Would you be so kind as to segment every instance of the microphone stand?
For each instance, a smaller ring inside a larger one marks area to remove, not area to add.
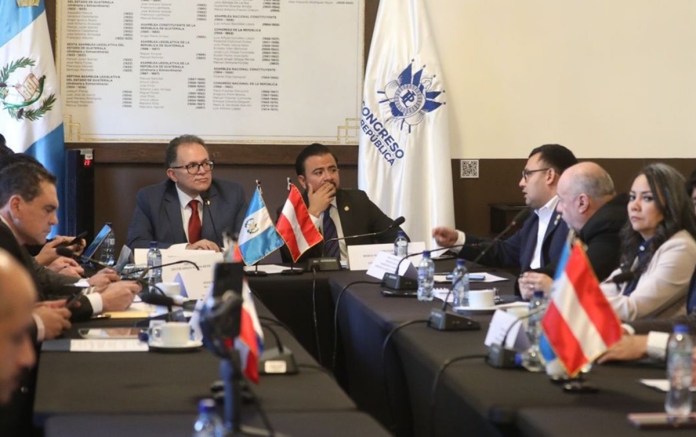
[[[480,324],[472,319],[453,313],[447,311],[448,301],[449,297],[459,283],[463,278],[463,276],[456,279],[453,283],[451,288],[445,297],[443,305],[441,309],[435,308],[431,309],[431,311],[428,322],[428,326],[437,330],[444,331],[475,330],[480,330]]]
[[[341,270],[340,259],[340,255],[338,258],[328,257],[324,257],[324,247],[326,242],[334,241],[349,240],[358,238],[373,237],[383,234],[399,226],[405,222],[404,217],[398,217],[386,228],[382,230],[374,232],[353,235],[341,237],[335,237],[325,241],[322,246],[322,257],[318,258],[312,258],[308,260],[308,270],[323,271],[336,271]]]
[[[405,291],[416,290],[418,287],[417,281],[409,278],[404,277],[399,274],[401,263],[408,258],[424,254],[423,251],[410,254],[402,258],[397,265],[393,273],[385,273],[382,280],[382,286],[396,291]],[[463,244],[459,245],[455,245],[436,249],[437,251],[444,250],[450,250],[456,248],[460,248],[464,246]]]

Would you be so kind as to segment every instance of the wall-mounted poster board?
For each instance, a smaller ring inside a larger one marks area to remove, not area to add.
[[[363,78],[364,0],[68,0],[58,2],[57,21],[57,59],[63,98],[66,142],[165,142],[183,133],[197,134],[212,142],[247,144],[304,144],[315,141],[327,144],[356,144]]]

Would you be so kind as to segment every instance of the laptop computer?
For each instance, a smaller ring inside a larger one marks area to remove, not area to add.
[[[83,257],[88,258],[93,258],[96,253],[107,237],[111,230],[111,226],[109,224],[105,224],[96,236],[92,241],[85,249],[82,254]]]

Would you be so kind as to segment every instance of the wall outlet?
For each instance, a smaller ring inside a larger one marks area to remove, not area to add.
[[[479,178],[479,160],[460,160],[460,178]]]

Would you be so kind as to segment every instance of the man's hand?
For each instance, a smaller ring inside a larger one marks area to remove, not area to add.
[[[456,244],[458,238],[458,234],[456,230],[451,228],[443,227],[437,227],[432,230],[432,236],[440,247],[447,247]]]
[[[308,185],[308,191],[307,189],[309,203],[308,210],[313,216],[318,217],[327,209],[336,195],[337,188],[333,183],[327,182],[319,187],[316,191],[312,190],[312,187]]]
[[[535,290],[543,291],[546,296],[550,293],[553,282],[552,278],[543,273],[533,272],[529,271],[524,273],[518,278],[518,282],[521,295],[524,299],[528,300],[532,298]]]
[[[614,345],[597,360],[600,363],[611,361],[627,361],[640,359],[647,354],[647,335],[624,335],[621,340]]]
[[[57,273],[68,276],[76,277],[80,277],[84,273],[84,269],[73,259],[61,256],[50,263],[47,268]]]
[[[212,250],[216,252],[220,252],[221,250],[218,245],[214,242],[205,239],[201,239],[195,243],[187,244],[186,249],[189,250]]]
[[[33,313],[40,318],[44,326],[44,339],[47,340],[56,338],[65,330],[69,329],[71,326],[69,319],[71,314],[69,310],[63,306],[64,307],[55,307],[49,304],[45,305],[37,305],[34,309]]]
[[[120,280],[120,277],[116,271],[112,269],[108,268],[104,268],[98,272],[88,279],[88,283],[92,286],[98,287],[102,286],[106,286],[109,284]]]
[[[141,285],[134,281],[119,281],[110,284],[103,289],[100,293],[102,298],[103,310],[104,312],[111,311],[124,311],[129,307],[133,300],[135,294],[139,293],[141,289]]]
[[[73,240],[75,237],[63,236],[56,236],[53,240],[45,244],[35,258],[38,264],[45,266],[49,265],[60,256],[56,251],[57,247],[65,244]],[[77,244],[70,246],[65,246],[74,253],[79,255],[84,250],[85,244],[85,240],[81,239]]]

